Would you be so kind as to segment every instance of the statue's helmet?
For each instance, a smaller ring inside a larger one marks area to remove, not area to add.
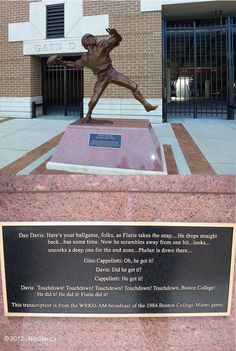
[[[86,49],[88,45],[91,44],[95,44],[96,42],[96,41],[95,37],[91,34],[88,33],[84,35],[81,40],[82,45],[83,45]]]

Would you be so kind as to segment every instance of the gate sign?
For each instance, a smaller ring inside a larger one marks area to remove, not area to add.
[[[227,224],[133,223],[102,223],[98,222],[80,223],[53,223],[3,223],[1,234],[1,253],[5,316],[11,316],[108,317],[140,317],[203,316],[229,316],[232,295],[233,266],[235,250],[235,236],[233,225]]]

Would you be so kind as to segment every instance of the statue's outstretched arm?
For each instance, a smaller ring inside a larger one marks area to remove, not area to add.
[[[116,29],[112,29],[108,28],[106,30],[110,35],[110,36],[114,38],[119,42],[123,41],[122,40],[122,37],[118,32]]]
[[[79,69],[83,67],[83,65],[81,61],[82,60],[71,61],[67,61],[63,60],[59,57],[55,63],[55,64],[59,64],[63,65],[67,67],[70,67]]]
[[[110,34],[110,37],[108,39],[104,39],[99,42],[99,45],[104,48],[109,50],[110,51],[117,46],[118,46],[122,39],[121,35],[118,33],[116,29],[111,29],[109,28],[105,30]]]
[[[60,56],[56,55],[52,55],[48,58],[47,63],[48,64],[50,65],[53,64],[63,65],[69,67],[80,69],[83,67],[83,64],[81,59],[74,61],[70,61],[62,60],[62,58]]]

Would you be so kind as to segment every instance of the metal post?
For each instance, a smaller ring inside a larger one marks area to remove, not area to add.
[[[232,25],[232,21],[230,17],[229,16],[226,22],[227,30],[226,28],[227,48],[227,119],[233,119],[234,115],[234,110],[232,106],[233,106],[234,102],[234,97],[233,93],[234,89],[233,70],[233,50],[232,45],[233,43],[232,38],[233,34]]]
[[[196,28],[196,22],[195,20],[193,24],[194,36],[194,118],[197,118],[197,108],[196,103],[197,85],[197,45]]]
[[[202,68],[202,26],[199,26],[199,58],[200,62],[199,63],[200,69],[201,69],[199,73],[200,77],[200,87],[199,96],[201,100],[199,101],[202,101],[203,97],[203,83],[202,70],[201,66]],[[202,104],[200,109],[201,113],[201,117],[202,115]]]
[[[218,44],[217,35],[217,25],[216,23],[214,28],[215,30],[215,65],[216,69],[215,74],[215,80],[216,84],[215,85],[216,97],[215,101],[216,109],[215,107],[216,113],[217,116],[218,114],[218,53],[217,42]]]
[[[66,77],[67,73],[67,70],[65,66],[64,69],[64,113],[66,117],[68,114],[67,99],[67,78],[66,80],[67,76]]]
[[[235,41],[234,32],[234,20],[235,19],[231,18],[231,30],[232,46],[231,45],[232,51],[232,85],[232,102],[234,107],[231,115],[231,119],[234,119],[235,99],[235,59],[234,54],[235,56],[234,47],[235,49],[235,44],[234,39]]]
[[[36,118],[36,104],[33,100],[32,105],[32,118]]]
[[[162,93],[163,113],[163,122],[166,123],[167,121],[167,50],[166,31],[166,23],[165,19],[163,19],[162,24]]]
[[[224,100],[223,83],[223,20],[221,16],[220,23],[220,70],[221,88],[221,113],[223,116],[224,108]]]
[[[212,117],[213,107],[213,77],[212,71],[213,61],[213,55],[212,50],[213,46],[212,39],[212,26],[211,24],[209,25],[210,31],[210,69],[211,67],[210,74],[210,91],[211,107],[211,115]]]
[[[43,93],[42,91],[43,99],[43,114],[46,115],[47,115],[47,94],[48,96],[47,88],[47,84],[46,73],[47,75],[46,68],[46,61],[44,58],[42,61],[42,81]]]
[[[173,27],[174,29],[174,70],[175,74],[176,74],[177,68],[177,38],[176,23],[175,24]],[[176,96],[175,97],[175,101],[174,105],[175,109],[175,116],[176,116],[178,108],[177,110],[177,97],[178,96]],[[178,79],[178,73],[177,75],[177,79]],[[176,89],[176,94],[177,95],[177,90]],[[175,81],[177,82],[177,80]]]
[[[81,119],[83,117],[84,109],[83,105],[84,93],[84,77],[83,70],[79,71],[78,72],[78,73],[80,77],[80,89],[81,87],[80,92],[80,98],[81,102],[80,115]]]

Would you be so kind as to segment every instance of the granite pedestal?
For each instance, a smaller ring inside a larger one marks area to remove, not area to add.
[[[75,122],[68,127],[59,144],[53,156],[47,164],[47,169],[53,170],[94,174],[154,174],[159,175],[167,173],[163,150],[148,120],[125,120],[115,119],[105,124],[107,121],[97,120],[90,124],[82,124]]]

